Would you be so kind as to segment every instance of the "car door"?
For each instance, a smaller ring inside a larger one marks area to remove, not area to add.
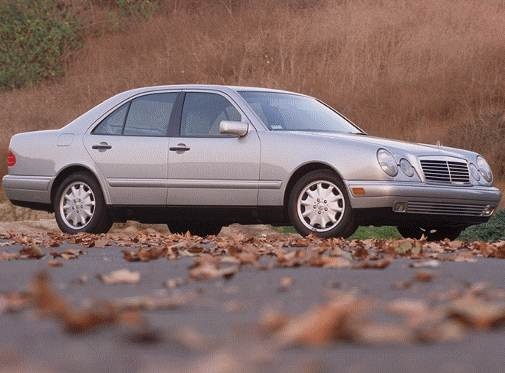
[[[222,120],[243,121],[247,122],[247,119],[235,104],[224,93],[208,92],[185,92],[182,109],[179,115],[179,126],[174,136],[170,138],[167,205],[230,206],[257,206],[260,157],[260,145],[259,138],[253,126],[249,124],[249,130],[246,136],[240,137],[220,134],[219,125]]]
[[[164,205],[166,201],[166,184],[168,173],[168,129],[171,116],[179,92],[148,93],[133,99],[118,108],[101,121],[85,138],[85,145],[90,154],[107,183],[111,203],[115,205]]]

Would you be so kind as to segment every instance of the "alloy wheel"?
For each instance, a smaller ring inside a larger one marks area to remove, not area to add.
[[[75,230],[79,230],[87,226],[92,219],[95,211],[96,200],[93,191],[88,184],[80,181],[76,181],[67,186],[61,196],[60,203],[60,214],[63,221],[68,227]]]
[[[299,195],[297,205],[297,211],[300,221],[310,230],[318,232],[325,232],[330,230],[337,226],[343,218],[346,206],[344,197],[342,191],[334,183],[324,180],[317,180],[307,185]]]

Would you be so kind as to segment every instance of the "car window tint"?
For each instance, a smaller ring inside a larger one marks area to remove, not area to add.
[[[181,130],[181,136],[196,137],[220,136],[227,137],[227,135],[221,135],[219,131],[219,125],[222,120],[241,121],[241,116],[237,109],[224,97],[218,94],[206,93],[186,93],[182,115]]]
[[[295,94],[271,92],[253,91],[240,91],[239,93],[248,103],[254,111],[267,126],[270,130],[281,131],[306,131],[352,133],[362,133],[359,129],[334,110],[315,99],[310,97]]]
[[[147,95],[134,99],[131,103],[128,113],[123,134],[132,136],[167,136],[168,128],[171,114],[177,97],[177,93],[161,93]]]
[[[121,135],[128,107],[128,102],[107,116],[98,126],[94,129],[93,134],[102,135]]]

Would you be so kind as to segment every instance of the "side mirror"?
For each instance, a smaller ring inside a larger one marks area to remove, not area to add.
[[[232,135],[237,137],[241,137],[245,136],[248,132],[249,124],[244,122],[236,121],[221,121],[219,126],[219,130],[221,134],[227,134]]]

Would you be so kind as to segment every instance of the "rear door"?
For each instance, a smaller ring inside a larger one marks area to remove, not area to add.
[[[167,196],[166,183],[168,172],[168,131],[170,119],[178,96],[178,92],[163,92],[146,94],[135,98],[119,107],[99,123],[85,138],[85,146],[107,182],[111,201],[115,205],[165,205]]]
[[[236,104],[227,96],[219,92],[209,91],[197,91],[184,93],[182,109],[179,115],[179,126],[170,138],[168,194],[167,205],[230,206],[257,206],[260,160],[260,144],[258,136],[253,126],[249,123],[249,131],[247,135],[239,138],[219,133],[219,124],[222,120],[243,121],[247,123],[247,119]]]

